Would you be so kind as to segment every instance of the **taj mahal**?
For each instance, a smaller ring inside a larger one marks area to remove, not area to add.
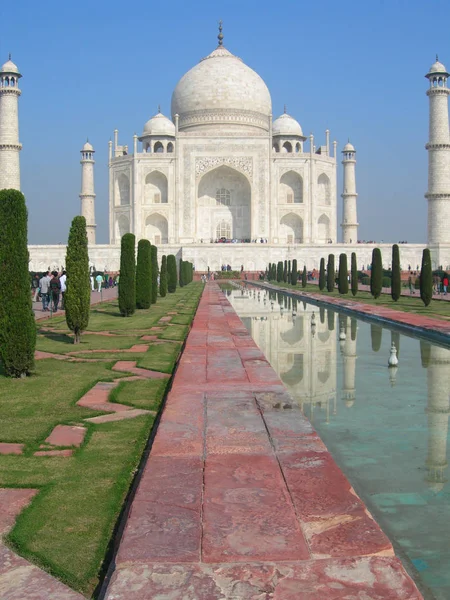
[[[192,262],[198,271],[217,270],[223,264],[252,271],[264,270],[269,262],[296,258],[310,269],[318,268],[321,257],[356,252],[359,269],[369,264],[375,244],[359,243],[358,232],[355,147],[349,142],[340,149],[327,130],[320,136],[305,136],[299,122],[285,110],[280,116],[273,117],[270,91],[260,76],[224,46],[222,29],[220,25],[217,47],[179,79],[172,95],[170,119],[159,111],[144,124],[141,135],[134,135],[131,145],[121,143],[117,129],[109,143],[109,244],[96,244],[94,168],[96,151],[88,141],[81,150],[81,212],[87,223],[90,263],[103,270],[115,271],[119,269],[121,237],[128,231],[160,247],[160,254],[172,254]],[[437,60],[426,75],[429,81],[430,125],[427,148],[429,165],[428,201],[428,245],[432,251],[433,267],[450,268],[450,139],[448,117],[448,74],[444,65]],[[18,104],[20,71],[9,59],[0,69],[0,188],[20,188],[20,154]],[[64,265],[65,245],[30,245],[30,270],[42,271]],[[402,268],[420,265],[423,244],[403,244],[401,248]],[[342,214],[337,214],[337,170],[343,167]],[[391,244],[380,244],[385,268],[391,264]]]

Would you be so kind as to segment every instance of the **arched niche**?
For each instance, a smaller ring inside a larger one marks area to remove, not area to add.
[[[293,213],[288,214],[283,216],[280,221],[279,236],[281,240],[285,241],[285,243],[303,243],[303,221],[300,216]]]
[[[292,327],[285,331],[281,331],[280,334],[282,341],[290,346],[293,346],[299,343],[303,338],[304,331],[303,329],[304,321],[302,316],[298,316],[292,324]]]
[[[292,153],[292,145],[289,141],[285,141],[282,147],[281,152],[286,153]]]
[[[289,171],[281,175],[279,187],[279,202],[284,204],[286,203],[290,204],[295,203],[293,204],[303,203],[303,179],[299,174],[293,171]]]
[[[124,234],[130,232],[130,223],[129,219],[127,215],[119,215],[116,220],[115,232],[116,236],[116,240],[119,241]]]
[[[168,244],[168,223],[166,218],[162,215],[158,213],[153,213],[146,218],[145,225],[145,236],[153,245]]]
[[[317,243],[328,243],[330,239],[330,221],[327,215],[323,214],[319,217],[317,224]]]
[[[129,179],[127,175],[123,173],[119,173],[116,177],[115,184],[115,189],[116,205],[130,205],[130,184]]]
[[[274,142],[273,145],[273,152],[278,153],[280,152],[280,148],[278,143],[276,142]]]
[[[164,147],[162,143],[163,142],[158,141],[154,144],[153,148],[153,152],[156,153],[163,153],[164,151]]]
[[[167,177],[159,171],[152,171],[146,176],[145,180],[144,203],[147,204],[158,204],[162,203],[164,204],[168,202],[168,184]]]
[[[319,205],[331,205],[331,185],[329,177],[323,173],[319,175],[317,182],[317,201]]]
[[[174,144],[171,142],[170,141],[167,145],[167,152],[169,153],[173,153],[174,151]]]
[[[251,238],[251,187],[247,178],[240,172],[226,165],[223,165],[206,173],[198,183],[197,196],[198,207],[197,234],[198,238],[206,240],[217,239],[217,228],[220,222],[230,223],[230,239],[242,240]]]
[[[292,387],[296,385],[302,381],[304,368],[303,365],[303,354],[295,354],[287,356],[290,363],[292,360],[292,365],[288,372],[279,374],[282,380],[288,387]]]

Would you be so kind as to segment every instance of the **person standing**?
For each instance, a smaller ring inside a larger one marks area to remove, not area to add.
[[[447,275],[444,275],[443,282],[443,291],[445,296],[447,293],[448,286],[449,284],[449,280]]]
[[[100,292],[102,287],[103,279],[102,275],[100,273],[96,276],[96,280],[98,288],[97,291]]]
[[[65,301],[66,283],[67,275],[66,277],[66,272],[64,269],[59,279],[61,286],[61,309],[64,310],[65,308]]]
[[[95,291],[95,282],[94,277],[91,273],[90,277],[91,289],[91,291]]]
[[[49,299],[49,288],[51,279],[50,276],[50,271],[47,271],[45,275],[40,279],[39,284],[40,291],[42,300],[42,307],[43,312],[48,311]]]
[[[53,303],[53,311],[57,313],[59,301],[61,289],[61,285],[57,271],[52,272],[53,277],[50,282],[51,300]]]

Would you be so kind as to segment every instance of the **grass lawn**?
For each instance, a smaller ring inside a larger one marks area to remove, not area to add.
[[[420,298],[419,291],[416,289],[416,294],[409,296],[401,296],[397,302],[394,302],[389,294],[382,294],[376,301],[369,292],[363,291],[359,291],[355,298],[351,293],[344,295],[339,294],[337,288],[331,293],[327,292],[326,289],[320,292],[318,285],[308,284],[304,289],[300,282],[296,287],[286,283],[269,282],[281,288],[296,290],[300,292],[314,293],[322,293],[324,296],[337,297],[350,301],[361,302],[376,306],[385,306],[397,310],[419,314],[440,319],[450,320],[450,303],[438,300],[432,300],[428,307],[425,306]]]
[[[109,360],[98,362],[69,362],[50,358],[37,361],[34,375],[24,380],[13,380],[0,375],[0,441],[24,443],[25,447],[23,455],[0,455],[0,487],[32,487],[40,490],[28,508],[22,512],[7,539],[8,543],[23,556],[34,562],[89,598],[98,584],[104,558],[116,522],[147,441],[170,379],[123,382],[110,392],[109,400],[153,412],[132,419],[102,424],[87,423],[83,419],[102,414],[76,405],[77,401],[99,381],[112,381],[128,376],[111,370],[117,360],[136,360],[140,367],[170,373],[174,367],[203,289],[203,284],[194,282],[163,298],[158,298],[157,304],[128,318],[120,317],[116,301],[99,305],[92,310],[88,331],[117,331],[113,337],[89,334],[83,335],[81,344],[74,346],[62,316],[37,324],[39,331],[36,349],[59,354],[76,351],[91,359],[103,358]],[[70,457],[35,457],[34,453],[57,424],[83,425],[88,429],[83,445]],[[151,335],[178,341],[154,344],[148,340],[149,348],[145,353],[127,353],[122,351],[140,342],[141,335]],[[160,324],[161,331],[149,331],[162,317],[173,310],[180,314],[182,323],[174,325]],[[88,350],[106,350],[102,353],[89,354]]]

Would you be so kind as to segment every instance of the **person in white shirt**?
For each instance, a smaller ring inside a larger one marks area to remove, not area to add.
[[[39,287],[41,292],[42,304],[43,306],[42,311],[48,311],[49,299],[49,288],[51,279],[50,275],[50,271],[46,271],[48,272],[41,278],[39,282]]]
[[[67,288],[66,287],[66,278],[67,280],[66,272],[64,269],[59,279],[61,286],[61,295],[62,299],[61,304],[61,309],[64,310],[65,308],[65,293]]]

